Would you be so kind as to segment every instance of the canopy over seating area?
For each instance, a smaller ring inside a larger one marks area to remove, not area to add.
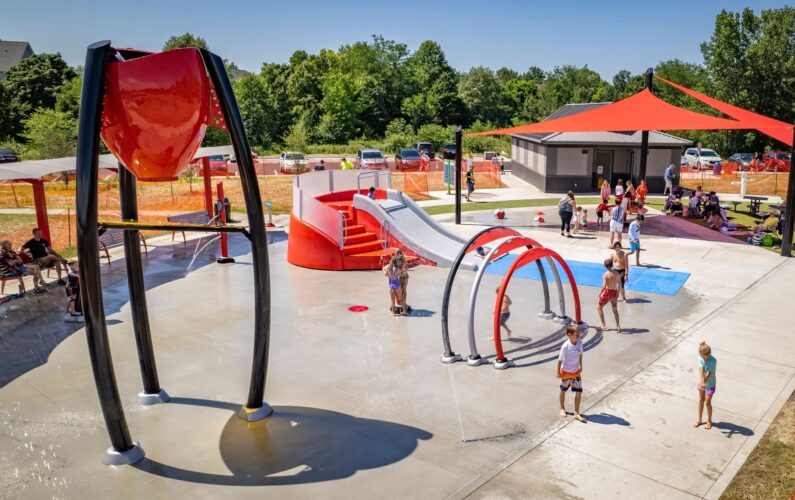
[[[33,193],[38,227],[42,230],[43,237],[50,240],[50,236],[43,182],[43,178],[49,175],[66,172],[74,172],[76,168],[76,156],[42,160],[28,160],[19,162],[0,164],[0,181],[21,182],[30,183],[33,187]],[[194,160],[217,155],[229,155],[234,153],[233,147],[230,145],[199,148],[193,157]],[[113,154],[99,155],[97,168],[118,171],[119,163]],[[212,194],[209,190],[204,196],[212,198]],[[210,206],[212,201],[207,202]]]
[[[571,132],[613,132],[642,131],[644,136],[641,149],[640,179],[645,178],[648,143],[648,132],[654,130],[756,130],[792,147],[795,140],[795,126],[717,100],[658,77],[660,81],[667,83],[712,107],[731,118],[723,118],[690,111],[670,104],[652,94],[653,72],[649,69],[646,75],[646,88],[634,95],[610,104],[576,114],[531,124],[471,134],[480,135],[529,134]],[[787,198],[783,242],[781,252],[782,256],[790,256],[792,251],[795,186],[795,175],[790,175]]]

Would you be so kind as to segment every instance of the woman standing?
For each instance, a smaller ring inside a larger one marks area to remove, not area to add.
[[[610,183],[605,178],[601,186],[600,195],[602,200],[605,204],[609,203],[609,199],[611,195],[611,190]]]
[[[559,213],[561,220],[561,236],[564,236],[564,230],[567,237],[571,237],[571,220],[576,208],[576,204],[573,191],[570,190],[559,202]]]
[[[471,202],[470,197],[475,188],[475,179],[473,161],[471,152],[467,157],[467,170],[465,179],[466,179],[467,190],[466,201]]]

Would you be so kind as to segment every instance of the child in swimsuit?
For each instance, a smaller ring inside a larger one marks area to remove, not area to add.
[[[501,305],[500,320],[500,326],[505,329],[508,335],[508,338],[510,338],[512,333],[511,329],[507,325],[507,321],[510,317],[510,307],[512,302],[509,296],[505,294],[502,301]],[[499,294],[499,287],[494,291]]]
[[[390,294],[392,316],[397,316],[400,304],[400,292],[401,288],[400,269],[397,257],[394,255],[388,265],[384,267],[384,273],[387,277]],[[401,314],[406,315],[405,309]]]
[[[605,259],[604,264],[606,271],[603,276],[603,283],[599,295],[599,299],[597,307],[598,314],[601,322],[601,328],[607,331],[607,326],[604,318],[603,307],[609,302],[611,305],[616,322],[617,327],[617,331],[621,331],[619,315],[617,307],[618,297],[618,292],[620,285],[620,279],[617,273],[613,268],[613,259]]]

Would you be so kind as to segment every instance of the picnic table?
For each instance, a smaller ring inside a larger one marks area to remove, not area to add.
[[[757,215],[761,207],[761,203],[768,200],[768,197],[762,196],[754,196],[746,195],[742,197],[745,199],[750,200],[750,204],[749,209],[750,213],[755,216]]]

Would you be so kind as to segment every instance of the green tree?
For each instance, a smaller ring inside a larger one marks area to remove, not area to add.
[[[235,84],[235,94],[243,121],[250,143],[265,149],[269,149],[274,140],[268,124],[272,110],[269,105],[270,96],[264,80],[257,75],[245,75]]]
[[[80,102],[82,87],[82,76],[76,76],[64,84],[59,90],[55,104],[55,110],[67,113],[74,118],[77,119],[79,115]]]
[[[537,104],[538,108],[532,111],[541,116],[548,116],[559,108],[566,104],[575,103],[603,102],[610,99],[610,87],[596,72],[585,67],[579,68],[568,65],[556,67],[547,77],[542,88],[539,89]]]
[[[17,137],[22,130],[18,110],[18,104],[4,85],[0,81],[0,140],[10,140]]]
[[[612,78],[612,84],[609,90],[608,94],[611,101],[618,101],[635,94],[643,89],[645,85],[645,75],[633,75],[629,70],[621,70]]]
[[[483,67],[476,67],[461,76],[459,83],[459,95],[469,114],[469,121],[479,121],[492,123],[497,126],[509,125],[512,116],[509,98],[495,75],[490,69]]]
[[[27,147],[28,159],[42,159],[74,156],[76,151],[77,137],[77,120],[67,113],[50,109],[39,109],[23,122],[25,129],[23,136],[28,142]]]
[[[19,64],[9,70],[3,83],[10,98],[16,102],[19,116],[28,116],[38,108],[53,108],[59,91],[64,84],[76,76],[75,72],[68,66],[59,53],[53,54],[38,54],[22,60]]]
[[[461,123],[465,118],[465,108],[458,94],[458,76],[454,69],[450,66],[439,44],[433,41],[425,41],[420,46],[406,61],[404,67],[406,94],[401,104],[401,113],[415,128],[430,123],[445,125]]]
[[[303,122],[302,121],[298,121],[293,124],[288,133],[284,139],[285,146],[289,151],[301,152],[305,151],[308,144],[308,132]]]
[[[359,115],[362,110],[359,98],[359,89],[354,79],[350,74],[335,71],[327,74],[324,79],[323,86],[323,99],[320,104],[324,114],[318,127],[318,134],[322,141],[328,143],[345,143],[359,135],[360,129]]]
[[[388,124],[382,145],[384,150],[388,152],[393,152],[400,148],[409,146],[412,142],[414,138],[414,131],[410,125],[402,118],[396,118]]]
[[[170,37],[163,45],[162,50],[165,51],[183,48],[197,48],[209,50],[209,48],[206,41],[202,38],[187,32],[181,35]]]

